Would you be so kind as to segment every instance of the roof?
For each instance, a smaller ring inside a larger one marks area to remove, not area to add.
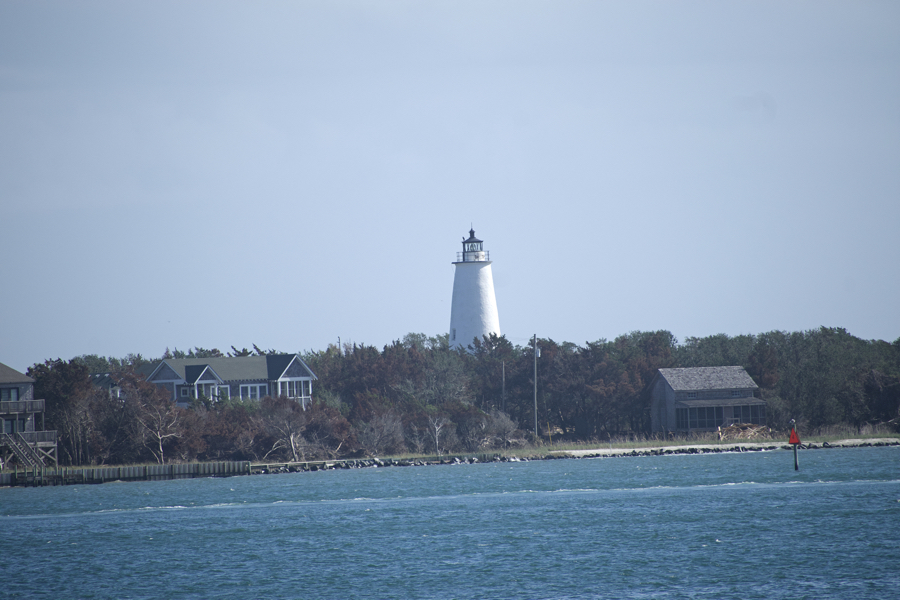
[[[279,354],[274,355],[235,357],[170,359],[165,359],[158,364],[154,374],[162,364],[166,364],[177,373],[180,378],[190,383],[194,383],[207,366],[223,381],[245,381],[262,380],[271,381],[278,380],[295,359],[299,363],[312,379],[318,379],[298,354]]]
[[[120,383],[120,378],[116,372],[103,372],[101,373],[91,373],[91,380],[94,385],[107,389],[118,387]],[[144,363],[133,368],[135,373],[146,378],[150,376],[156,369],[159,363]]]
[[[96,373],[91,375],[91,380],[94,385],[107,389],[113,388],[118,386],[119,382],[113,378],[111,373]]]
[[[4,364],[0,363],[0,384],[11,384],[34,383],[34,379]]]
[[[720,367],[669,368],[659,369],[659,375],[676,391],[720,390],[725,389],[758,389],[757,385],[742,366],[724,366]]]
[[[315,376],[302,360],[297,355],[289,354],[283,354],[279,355],[266,355],[268,380],[276,380],[283,374],[290,364],[296,358],[308,370],[310,375],[315,379]]]
[[[196,383],[202,376],[208,372],[211,372],[213,376],[218,377],[214,370],[207,364],[200,364],[198,365],[190,365],[185,367],[185,374],[184,378],[187,383]],[[207,375],[204,379],[208,380],[211,378]]]

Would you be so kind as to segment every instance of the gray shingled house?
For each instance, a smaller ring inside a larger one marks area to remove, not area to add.
[[[236,397],[244,399],[257,399],[267,396],[285,396],[301,402],[304,408],[311,399],[312,381],[318,379],[298,354],[277,354],[260,356],[205,358],[163,359],[152,371],[146,380],[169,390],[172,400],[183,406],[202,396],[211,399],[220,399],[226,397]]]
[[[718,367],[674,368],[660,369],[650,384],[651,408],[651,428],[653,432],[672,432],[713,431],[720,427],[743,423],[766,425],[766,402],[754,396],[759,387],[741,366],[725,366]]]
[[[0,460],[3,464],[15,455],[19,464],[25,467],[43,467],[47,460],[57,465],[57,431],[44,431],[44,421],[45,401],[41,399],[34,399],[34,379],[5,365],[0,362]]]

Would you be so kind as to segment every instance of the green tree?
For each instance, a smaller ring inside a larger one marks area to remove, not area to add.
[[[91,460],[92,439],[95,431],[91,410],[91,404],[98,391],[92,384],[87,366],[74,358],[67,362],[59,359],[36,364],[27,370],[27,374],[35,380],[34,389],[35,399],[45,399],[45,407],[46,429],[57,430],[59,458],[63,464],[76,465],[89,464]]]

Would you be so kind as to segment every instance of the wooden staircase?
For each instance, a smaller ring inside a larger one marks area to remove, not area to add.
[[[27,468],[41,467],[45,466],[40,454],[28,443],[20,433],[2,433],[0,436],[0,446],[5,445],[10,447],[18,460]]]

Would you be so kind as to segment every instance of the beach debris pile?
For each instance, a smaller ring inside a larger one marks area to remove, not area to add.
[[[718,429],[718,440],[736,440],[765,439],[770,438],[771,430],[767,427],[763,425],[757,425],[745,423],[741,423]]]

